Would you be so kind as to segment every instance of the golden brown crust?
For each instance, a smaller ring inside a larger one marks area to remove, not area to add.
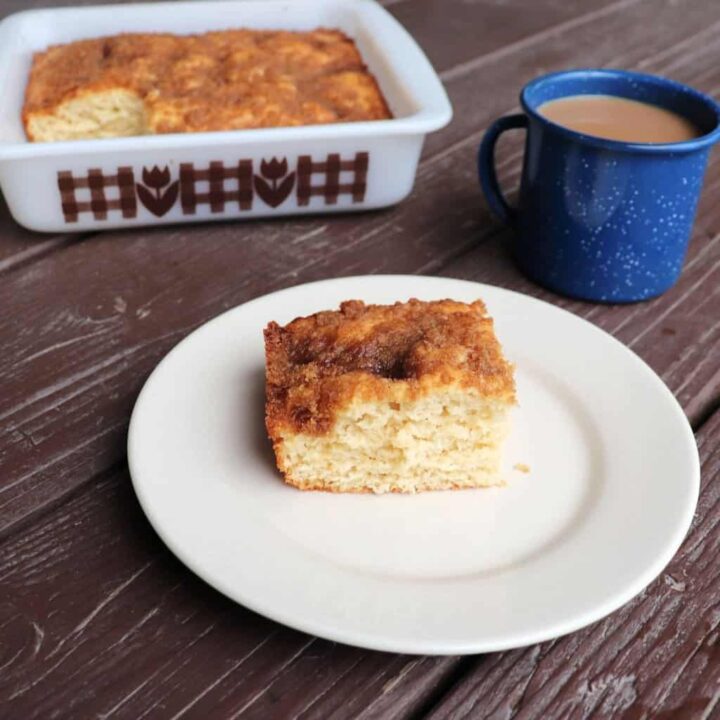
[[[493,323],[481,301],[467,304],[450,300],[427,302],[413,300],[388,306],[368,305],[356,300],[342,303],[339,311],[328,311],[297,319],[283,327],[273,322],[265,328],[267,405],[266,420],[269,433],[275,444],[280,441],[285,431],[322,434],[330,431],[337,413],[353,399],[359,397],[390,402],[411,398],[451,385],[473,389],[485,397],[515,402],[515,390],[512,366],[505,360],[493,329]]]
[[[367,70],[353,41],[338,30],[320,29],[311,32],[259,31],[240,29],[185,36],[166,34],[127,34],[80,41],[48,48],[34,57],[23,110],[23,120],[27,131],[30,116],[53,113],[61,103],[88,93],[124,88],[138,94],[145,103],[149,132],[161,133],[220,130],[382,119],[392,117],[375,80]]]

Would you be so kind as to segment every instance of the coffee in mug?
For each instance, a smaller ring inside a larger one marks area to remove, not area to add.
[[[549,101],[539,106],[538,112],[549,120],[579,133],[607,139],[633,143],[671,143],[682,142],[699,137],[702,133],[690,121],[676,113],[656,105],[627,98],[602,95],[593,95],[583,94]]]

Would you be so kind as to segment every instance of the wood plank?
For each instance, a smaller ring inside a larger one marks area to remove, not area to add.
[[[221,596],[187,571],[164,547],[143,516],[124,469],[102,479],[0,546],[0,705],[3,717],[44,720],[49,717],[108,717],[136,720],[147,717],[213,717],[271,717],[344,718],[352,715],[408,717],[455,667],[455,658],[417,658],[359,650],[316,639],[271,623]]]
[[[499,52],[506,56],[516,52],[529,42],[537,43],[539,38],[550,32],[570,32],[576,24],[584,24],[608,14],[620,11],[638,0],[619,0],[596,2],[590,0],[568,3],[548,1],[521,0],[466,2],[453,2],[451,11],[447,0],[416,0],[412,2],[391,3],[387,8],[410,32],[426,53],[436,70],[441,73],[458,73],[468,63],[476,63],[487,57]]]
[[[37,233],[26,229],[17,224],[11,217],[4,199],[0,193],[0,273],[27,264],[76,241],[83,236],[76,234],[47,234]]]
[[[275,288],[321,277],[368,272],[433,272],[496,231],[481,208],[469,151],[477,140],[472,133],[500,110],[493,105],[471,105],[455,120],[465,137],[428,158],[419,171],[416,193],[398,208],[359,216],[169,228],[101,234],[40,261],[19,273],[9,274],[0,288],[0,302],[14,312],[0,319],[0,336],[10,369],[0,381],[0,421],[3,432],[0,459],[3,468],[0,527],[8,528],[47,503],[51,503],[123,457],[125,429],[133,399],[153,365],[182,336],[223,309]],[[634,14],[625,39],[639,59],[647,50],[665,55],[672,39],[685,38],[698,22],[692,3],[680,8],[669,2],[631,6]],[[539,48],[529,43],[519,58],[506,58],[497,64],[520,69],[543,65],[546,50],[557,63],[572,64],[572,57],[584,57],[591,41],[622,31],[617,18],[606,16],[587,26],[574,27],[572,46],[562,36]],[[491,96],[497,69],[476,75],[478,97]],[[607,63],[617,56],[611,46],[601,43],[587,52],[604,52]],[[659,13],[664,23],[657,33],[647,34],[645,25]],[[695,379],[702,388],[708,379],[708,366]]]
[[[223,682],[224,688],[214,688],[197,711],[197,717],[206,717],[211,711],[219,717],[264,720],[268,718],[302,718],[306,720],[344,720],[350,717],[356,718],[411,717],[459,663],[458,658],[442,657],[415,657],[363,651],[351,647],[316,641],[277,674],[267,686],[249,700],[238,696],[235,682],[230,677]]]
[[[663,574],[632,602],[602,621],[562,639],[506,653],[479,657],[470,672],[446,695],[429,715],[430,720],[458,719],[482,716],[489,720],[566,719],[581,720],[592,717],[637,720],[649,718],[687,720],[717,717],[720,676],[718,643],[720,618],[717,608],[717,590],[720,574],[720,415],[717,411],[699,432],[698,442],[703,463],[701,498],[693,526],[683,546]]]

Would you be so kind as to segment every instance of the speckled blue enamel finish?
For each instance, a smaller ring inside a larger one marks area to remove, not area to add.
[[[562,294],[602,302],[631,302],[656,296],[671,287],[679,276],[685,256],[710,148],[720,137],[720,111],[713,99],[668,79],[623,71],[580,70],[552,74],[537,79],[522,89],[521,102],[526,115],[502,119],[488,131],[480,155],[481,182],[494,212],[515,226],[513,253],[520,267],[532,279]],[[537,113],[538,107],[549,100],[580,94],[598,94],[620,96],[652,103],[677,112],[691,120],[703,135],[690,141],[671,144],[633,144],[590,137],[552,123]],[[518,209],[511,209],[500,195],[492,164],[493,144],[503,129],[527,125],[527,137]]]

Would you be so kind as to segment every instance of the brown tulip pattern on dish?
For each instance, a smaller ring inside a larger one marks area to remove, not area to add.
[[[248,211],[252,209],[256,199],[274,210],[293,198],[297,207],[309,206],[313,197],[320,198],[320,205],[331,206],[337,204],[341,196],[349,197],[353,204],[362,203],[366,197],[369,160],[369,152],[359,152],[345,160],[335,152],[317,160],[308,155],[299,155],[292,171],[287,157],[260,160],[259,165],[252,159],[240,159],[234,162],[212,161],[204,167],[197,167],[194,163],[180,162],[177,179],[173,178],[170,164],[162,166],[120,167],[114,172],[107,172],[98,168],[89,168],[84,175],[68,171],[58,171],[57,177],[62,213],[66,223],[77,222],[81,213],[90,213],[95,220],[107,220],[110,212],[119,211],[122,218],[135,219],[141,206],[156,217],[163,217],[179,204],[181,215],[196,215],[199,207],[208,207],[211,213],[224,213],[227,208]],[[135,182],[138,174],[143,182]]]

